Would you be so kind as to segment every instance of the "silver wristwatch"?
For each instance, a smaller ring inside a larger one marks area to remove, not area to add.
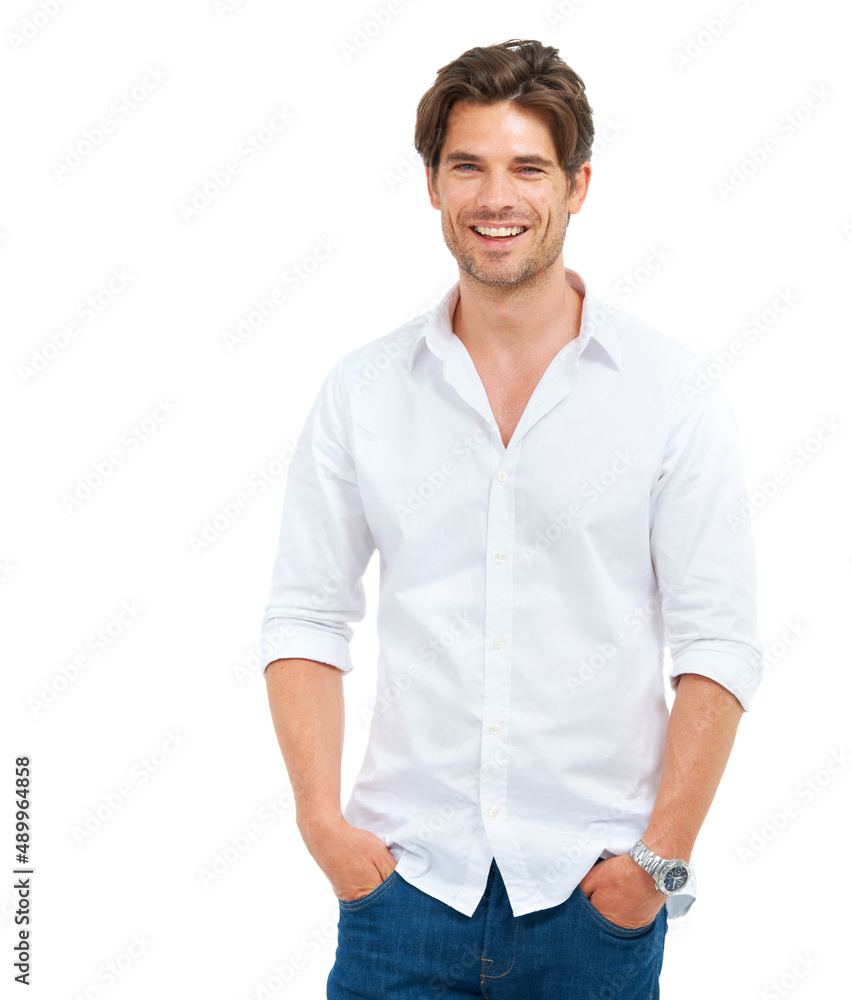
[[[657,890],[661,893],[667,895],[681,891],[687,884],[691,874],[689,864],[681,859],[663,859],[644,845],[640,839],[630,851],[630,857],[654,878]]]

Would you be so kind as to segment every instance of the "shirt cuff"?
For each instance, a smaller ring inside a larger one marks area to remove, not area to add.
[[[263,628],[260,646],[260,669],[263,674],[270,662],[283,658],[299,658],[313,660],[334,666],[344,672],[350,671],[353,666],[351,659],[349,645],[346,639],[340,635],[302,623],[296,623],[287,619],[271,619]]]
[[[678,676],[683,673],[693,673],[706,676],[723,686],[736,696],[745,711],[749,711],[763,673],[763,661],[756,658],[752,647],[742,643],[724,640],[707,639],[694,641],[673,656],[673,664],[670,674],[670,686],[676,690]]]

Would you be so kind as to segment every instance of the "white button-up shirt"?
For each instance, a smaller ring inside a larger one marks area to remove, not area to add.
[[[669,712],[665,698],[664,645],[671,651],[671,687],[683,671],[706,675],[729,689],[748,710],[762,673],[762,648],[756,625],[754,554],[734,411],[703,355],[594,297],[579,274],[566,268],[566,280],[584,296],[580,333],[556,354],[534,391],[506,448],[476,369],[451,323],[460,288],[456,283],[434,310],[348,353],[332,367],[307,418],[289,466],[279,543],[262,630],[263,667],[281,657],[315,659],[349,672],[351,626],[366,613],[362,576],[375,548],[380,553],[377,690],[366,755],[343,813],[348,822],[377,834],[391,850],[401,877],[468,916],[475,912],[494,856],[516,917],[565,901],[599,856],[627,854],[646,829],[660,781]],[[695,860],[689,885],[666,901],[670,918],[686,913],[697,895]]]

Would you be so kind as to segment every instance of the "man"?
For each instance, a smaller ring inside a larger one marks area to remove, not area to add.
[[[288,475],[280,539],[263,631],[268,691],[273,720],[294,791],[299,832],[339,899],[338,947],[327,996],[357,997],[622,998],[657,998],[667,920],[685,912],[697,896],[692,848],[724,770],[742,712],[749,707],[762,670],[751,534],[733,518],[745,496],[732,407],[720,387],[702,371],[703,355],[597,300],[561,257],[566,228],[588,195],[593,126],[582,80],[549,48],[536,41],[512,41],[467,52],[443,68],[418,107],[415,145],[424,160],[429,197],[459,268],[459,282],[433,311],[352,351],[331,368],[305,424]],[[345,811],[340,800],[344,676],[350,669],[350,624],[366,613],[361,577],[374,550],[380,553],[378,682],[367,752]],[[672,655],[673,709],[665,705],[664,642]]]

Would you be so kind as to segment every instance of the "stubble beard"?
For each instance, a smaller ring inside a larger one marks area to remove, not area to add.
[[[493,287],[531,285],[535,284],[537,278],[544,275],[559,257],[562,252],[569,220],[566,205],[560,215],[550,217],[549,229],[542,243],[518,258],[514,266],[508,266],[505,260],[497,259],[488,263],[488,250],[477,251],[465,242],[466,237],[458,237],[446,213],[442,211],[442,231],[446,245],[458,263],[459,268],[480,284]],[[560,232],[553,229],[555,220],[564,216],[564,226],[559,226]]]

